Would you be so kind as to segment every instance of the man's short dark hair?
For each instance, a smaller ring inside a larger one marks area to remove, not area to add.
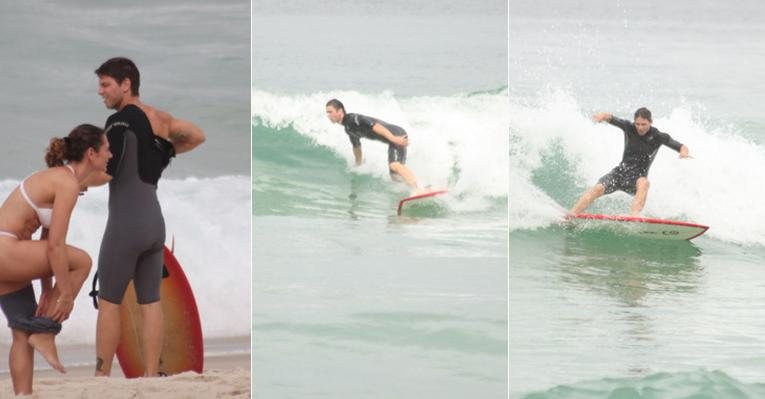
[[[346,112],[343,103],[336,99],[330,99],[326,104],[326,106],[331,106],[337,110],[342,110],[344,114]]]
[[[140,76],[137,66],[129,59],[124,57],[116,57],[108,60],[101,65],[95,72],[99,77],[106,76],[114,78],[117,83],[121,84],[125,79],[129,79],[131,83],[131,93],[135,96],[139,96]]]
[[[635,111],[634,117],[635,119],[640,118],[648,120],[650,122],[652,122],[651,111],[644,107],[642,107]]]

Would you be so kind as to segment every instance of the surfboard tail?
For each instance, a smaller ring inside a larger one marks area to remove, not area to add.
[[[167,278],[163,278],[161,285],[161,300],[165,329],[162,352],[160,358],[160,372],[171,375],[187,371],[202,373],[204,364],[204,345],[199,314],[195,299],[189,283],[179,263],[169,248],[164,247],[164,265],[167,271]],[[129,378],[142,377],[146,366],[142,357],[142,320],[140,307],[137,303],[132,281],[131,280],[120,308],[121,318],[121,326],[120,341],[117,350],[117,358],[125,376]]]

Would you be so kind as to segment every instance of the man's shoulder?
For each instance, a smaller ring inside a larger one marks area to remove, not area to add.
[[[360,119],[363,115],[355,113],[346,113],[342,121],[341,121],[344,127],[345,125],[346,130],[352,127],[358,127]]]
[[[376,118],[367,115],[359,114],[349,114],[354,116],[352,118],[354,124],[358,127],[366,129],[370,129],[377,123],[383,123],[382,121]]]
[[[115,112],[108,117],[105,126],[105,133],[109,134],[111,132],[118,131],[114,128],[120,128],[118,127],[126,128],[130,127],[133,116],[131,116],[129,111],[124,108]]]
[[[128,104],[120,110],[109,116],[106,123],[106,128],[107,132],[116,127],[120,127],[129,128],[134,131],[151,131],[153,125],[168,125],[171,118],[166,112],[160,110],[145,104]]]
[[[658,137],[664,138],[668,138],[669,136],[669,134],[661,131],[657,128],[655,126],[651,126],[649,133],[654,135]]]
[[[173,120],[172,116],[169,112],[156,108],[152,108],[151,115],[147,114],[147,116],[151,123],[158,131],[153,132],[158,135],[163,136],[169,133],[170,126]]]
[[[367,116],[357,113],[347,113],[345,118],[343,119],[346,121],[351,122],[358,123],[361,119],[368,118]]]
[[[347,115],[354,120],[376,120],[378,119],[367,115],[366,115],[358,113],[349,113],[345,115]]]
[[[612,115],[611,119],[608,122],[612,125],[618,127],[622,129],[626,129],[634,127],[634,125],[631,121]]]
[[[144,116],[145,112],[138,106],[134,104],[128,104],[108,117],[107,122],[124,121],[133,119],[140,116]]]

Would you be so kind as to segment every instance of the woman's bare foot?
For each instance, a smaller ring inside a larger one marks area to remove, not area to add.
[[[59,360],[57,350],[55,343],[55,334],[36,333],[29,336],[28,343],[41,354],[50,365],[54,369],[62,373],[66,373],[66,370]]]

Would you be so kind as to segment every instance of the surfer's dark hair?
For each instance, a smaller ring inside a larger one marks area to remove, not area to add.
[[[342,113],[346,113],[344,106],[339,100],[335,99],[330,99],[326,104],[326,106],[331,106],[337,110],[341,110],[344,112]]]
[[[634,117],[635,119],[640,118],[648,120],[649,122],[653,122],[652,121],[651,111],[644,107],[641,107],[635,111]]]
[[[131,93],[135,96],[139,96],[140,74],[137,67],[130,59],[123,57],[114,57],[103,63],[99,68],[94,71],[99,77],[106,76],[114,78],[117,83],[121,84],[125,79],[129,79],[131,83]]]

